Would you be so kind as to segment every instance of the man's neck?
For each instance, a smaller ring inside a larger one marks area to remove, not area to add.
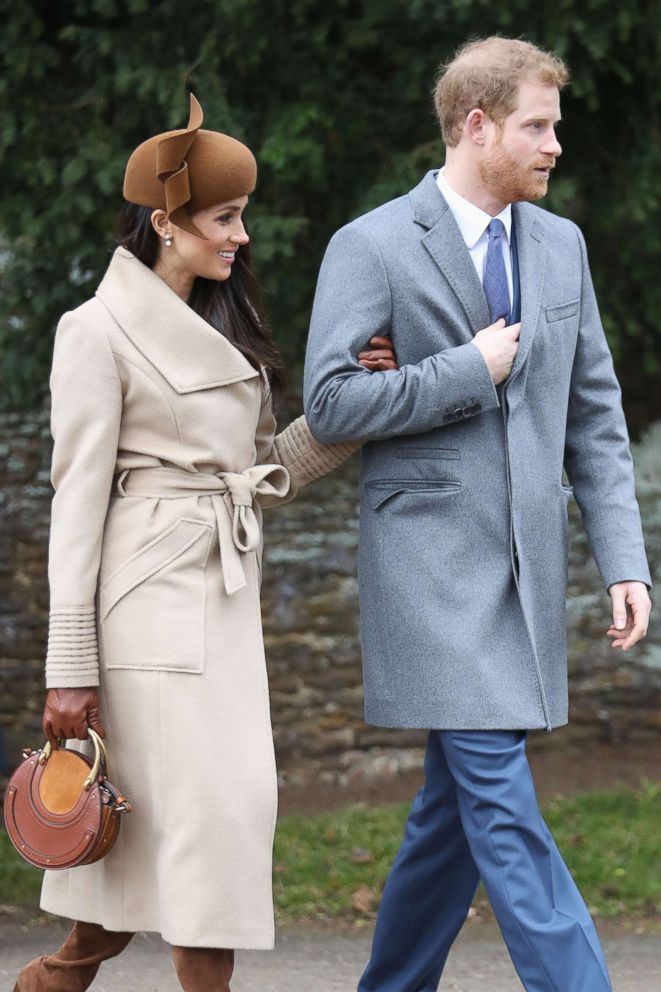
[[[459,195],[494,218],[508,205],[502,199],[484,187],[477,169],[473,168],[468,164],[449,157],[444,166],[443,176],[451,188]]]

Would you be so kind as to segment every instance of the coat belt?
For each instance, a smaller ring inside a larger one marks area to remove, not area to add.
[[[239,473],[223,472],[216,474],[197,473],[174,467],[144,467],[124,470],[116,478],[114,491],[117,496],[176,499],[196,495],[210,497],[216,517],[225,590],[229,596],[248,585],[241,557],[246,553],[258,551],[261,537],[261,528],[253,507],[254,500],[261,495],[285,498],[290,488],[289,471],[280,464],[255,465]]]

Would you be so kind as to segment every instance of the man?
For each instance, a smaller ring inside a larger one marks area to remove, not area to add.
[[[651,589],[620,392],[595,301],[583,238],[576,225],[524,202],[543,197],[561,149],[555,133],[567,70],[560,60],[523,41],[492,38],[465,46],[443,70],[434,97],[447,151],[445,168],[428,174],[411,192],[349,223],[332,238],[319,276],[306,362],[305,408],[312,431],[323,441],[363,440],[359,572],[366,720],[380,726],[429,728],[424,785],[414,802],[400,849],[383,894],[370,962],[361,980],[360,992],[431,992],[437,988],[448,951],[465,919],[480,877],[483,881],[517,972],[528,992],[606,992],[612,985],[590,915],[540,814],[525,753],[527,730],[559,727],[567,722],[566,591],[568,499],[576,498],[613,611],[612,646],[626,651],[647,632]],[[360,343],[375,334],[392,336],[401,369],[365,374],[353,359]]]

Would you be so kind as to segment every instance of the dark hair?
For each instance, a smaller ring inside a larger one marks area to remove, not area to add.
[[[258,371],[263,367],[268,379],[274,408],[278,407],[284,393],[286,380],[284,364],[263,315],[260,289],[251,267],[249,245],[240,245],[233,265],[231,278],[221,282],[200,277],[195,279],[188,303],[195,312],[229,340]],[[159,250],[159,238],[151,223],[151,208],[125,202],[118,217],[116,240],[152,270],[157,259]]]

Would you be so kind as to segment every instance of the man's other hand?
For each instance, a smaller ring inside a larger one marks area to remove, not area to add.
[[[359,363],[364,367],[370,371],[382,371],[398,369],[399,367],[392,343],[391,339],[387,337],[374,336],[370,340],[371,350],[367,350],[361,351],[358,355]]]
[[[646,585],[640,581],[625,581],[612,584],[607,590],[612,599],[613,615],[613,623],[607,631],[607,636],[613,638],[611,646],[626,651],[638,641],[646,636],[651,608],[651,602]]]

